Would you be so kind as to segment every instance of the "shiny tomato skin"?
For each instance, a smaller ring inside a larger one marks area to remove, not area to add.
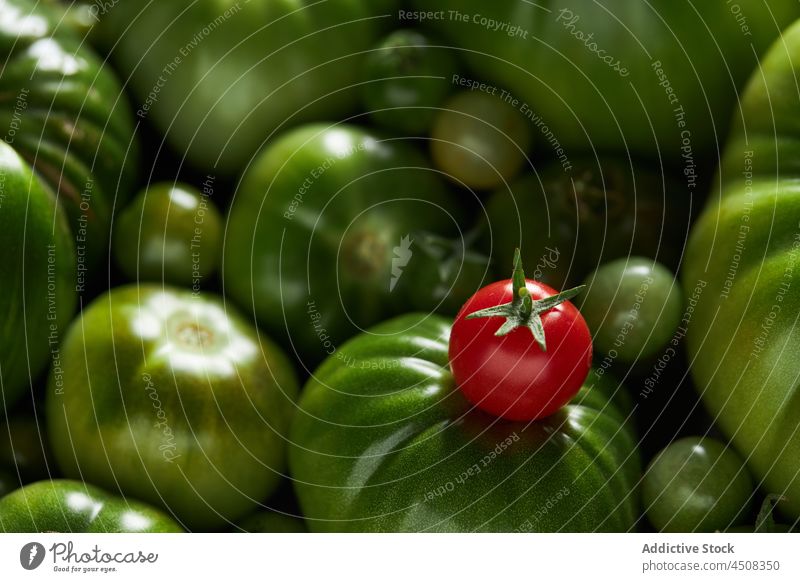
[[[469,299],[458,314],[452,327],[449,348],[450,364],[456,383],[469,401],[486,412],[509,420],[524,421],[546,417],[558,410],[570,401],[580,388],[590,369],[592,358],[592,344],[589,329],[577,308],[570,302],[564,302],[541,315],[547,343],[547,351],[543,352],[535,340],[531,331],[524,327],[516,328],[503,338],[494,335],[504,321],[501,317],[466,319],[467,315],[486,308],[510,302],[514,293],[511,279],[485,286]],[[527,278],[527,287],[534,301],[557,294],[555,289]]]

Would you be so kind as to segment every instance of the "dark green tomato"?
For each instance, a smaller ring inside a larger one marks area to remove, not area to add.
[[[622,0],[548,0],[533,2],[526,0],[414,0],[413,5],[424,11],[444,10],[444,18],[431,23],[444,38],[461,48],[476,77],[506,87],[529,108],[532,119],[548,143],[543,147],[567,151],[567,155],[590,151],[631,153],[654,159],[668,159],[697,174],[697,157],[717,156],[717,144],[725,137],[737,100],[737,91],[757,64],[757,57],[800,13],[800,6],[793,0],[743,0],[735,2],[696,2],[689,0],[655,0],[645,3]]]
[[[571,404],[586,406],[616,417],[621,424],[625,422],[633,414],[634,408],[633,400],[629,392],[619,380],[607,372],[592,369],[584,383],[584,388],[572,400]]]
[[[196,291],[200,289],[202,283],[216,272],[221,256],[223,218],[210,199],[211,190],[206,188],[203,193],[188,185],[177,183],[161,183],[152,185],[140,192],[131,204],[120,214],[115,223],[113,247],[117,265],[127,278],[134,281],[156,281],[191,287]]]
[[[276,336],[282,336],[311,367],[360,329],[378,322],[389,313],[408,310],[408,299],[396,288],[411,263],[427,256],[415,250],[415,234],[420,232],[455,237],[463,223],[462,208],[446,189],[442,180],[417,151],[400,140],[381,137],[356,126],[314,124],[298,128],[271,142],[243,177],[229,215],[224,253],[224,280],[226,293],[247,311],[254,313],[260,325]],[[431,291],[427,310],[441,305],[442,298]]]
[[[453,240],[427,233],[415,232],[409,239],[410,247],[413,253],[406,267],[397,278],[392,294],[397,301],[395,308],[397,312],[433,309],[440,314],[455,316],[467,300],[482,287],[490,269],[488,257],[470,249],[472,235],[468,233]]]
[[[624,363],[632,363],[640,359],[648,359],[670,343],[683,317],[681,288],[670,271],[651,259],[640,257],[629,257],[615,260],[600,267],[588,276],[585,282],[586,288],[582,295],[580,310],[592,332],[596,355],[600,357],[606,356]]]
[[[177,522],[165,513],[139,501],[114,496],[94,486],[77,481],[63,480],[35,482],[0,498],[0,531],[8,533],[41,533],[50,532],[73,533],[179,533],[184,531]]]
[[[50,364],[60,370],[61,360],[58,344],[75,310],[75,251],[67,223],[52,194],[35,175],[23,159],[6,143],[0,141],[0,247],[3,251],[3,258],[0,262],[0,412],[14,404],[30,387],[34,379]]]
[[[285,463],[284,442],[297,385],[290,362],[268,338],[259,335],[233,308],[214,297],[151,285],[116,288],[88,306],[70,330],[62,346],[64,373],[60,389],[51,377],[47,398],[48,431],[55,457],[64,473],[164,507],[193,529],[207,529],[244,516],[275,490]]]
[[[659,453],[649,465],[643,479],[642,492],[644,507],[650,521],[656,529],[665,532],[711,532],[725,529],[731,525],[740,524],[746,518],[752,502],[754,486],[741,457],[723,443],[710,438],[688,437],[672,443]]]
[[[502,99],[499,91],[494,95],[483,92],[462,92],[448,100],[436,116],[431,133],[431,151],[435,165],[455,182],[470,188],[487,189],[498,187],[514,177],[524,166],[531,143],[530,124],[517,109]]]
[[[137,149],[129,106],[113,73],[70,26],[63,21],[63,11],[34,0],[8,0],[0,3],[0,56],[3,66],[0,82],[0,132],[49,184],[68,213],[78,252],[80,287],[84,284],[102,257],[107,256],[109,231],[114,204],[125,203],[135,181]]]
[[[307,533],[308,529],[302,518],[292,516],[274,511],[261,511],[250,516],[239,523],[237,531],[242,531],[246,533]]]
[[[692,229],[682,275],[686,298],[693,310],[686,341],[695,385],[718,426],[746,461],[754,476],[765,490],[786,496],[777,508],[792,522],[800,517],[800,327],[797,320],[800,310],[800,266],[800,156],[798,150],[800,103],[795,84],[800,72],[800,25],[795,24],[785,32],[780,42],[771,49],[741,96],[741,111],[724,152],[718,182],[705,209]]]
[[[689,207],[678,183],[671,180],[663,181],[661,177],[640,165],[613,158],[590,159],[582,158],[569,162],[567,168],[559,162],[547,165],[535,174],[530,174],[495,192],[487,203],[488,228],[484,229],[482,247],[495,258],[495,263],[504,265],[517,247],[531,261],[536,260],[533,278],[559,289],[579,284],[589,272],[603,263],[632,253],[653,258],[669,265],[677,264],[689,227]]]
[[[48,459],[50,452],[45,432],[37,423],[37,419],[33,417],[21,416],[14,416],[5,423],[0,424],[0,470],[14,476],[15,483],[21,479],[23,484],[48,477],[51,469],[48,465]]]
[[[634,490],[640,473],[636,441],[619,408],[600,390],[595,391],[587,384],[578,396],[582,404],[571,404],[544,420],[530,423],[509,423],[473,410],[455,385],[448,364],[449,319],[415,313],[390,320],[351,340],[321,365],[305,388],[291,430],[290,467],[303,513],[311,531],[628,531],[637,519],[638,500]]]
[[[241,171],[272,133],[308,120],[339,119],[352,110],[358,100],[358,81],[366,52],[378,39],[394,1],[337,0],[313,3],[302,0],[171,0],[167,2],[120,2],[101,16],[100,34],[123,75],[130,78],[139,117],[151,120],[176,150],[196,165],[230,175]]]
[[[451,49],[444,48],[426,34],[414,30],[404,29],[394,31],[376,46],[366,58],[362,77],[364,84],[361,90],[362,103],[376,124],[388,129],[410,134],[423,135],[430,130],[436,111],[453,89],[452,78],[458,71],[458,64]]]

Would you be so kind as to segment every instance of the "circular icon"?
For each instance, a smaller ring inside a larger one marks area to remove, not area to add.
[[[30,542],[23,546],[20,552],[20,562],[23,568],[27,570],[33,570],[39,567],[44,560],[46,552],[44,546],[37,542]]]

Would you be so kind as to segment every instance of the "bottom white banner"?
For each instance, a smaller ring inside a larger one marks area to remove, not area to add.
[[[193,573],[202,574],[204,579],[219,575],[235,581],[248,579],[271,580],[300,579],[333,582],[433,580],[482,581],[509,578],[536,580],[547,579],[573,580],[582,575],[617,580],[659,579],[664,580],[800,580],[800,537],[792,534],[705,534],[701,535],[653,534],[419,534],[350,534],[187,534],[183,535],[77,534],[4,534],[0,536],[0,580],[84,579],[117,581],[151,579],[161,580]]]

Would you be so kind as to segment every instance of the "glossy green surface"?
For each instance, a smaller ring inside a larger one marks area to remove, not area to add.
[[[359,74],[365,53],[378,39],[393,1],[336,0],[312,3],[301,0],[173,0],[147,3],[121,2],[101,17],[100,32],[119,69],[130,76],[138,117],[150,119],[177,151],[199,166],[230,175],[240,171],[274,131],[309,120],[343,118],[357,104]]]
[[[389,313],[406,311],[410,303],[399,285],[406,287],[407,270],[414,261],[429,261],[426,253],[417,251],[417,233],[426,232],[459,238],[463,207],[448,193],[439,174],[429,167],[424,157],[406,141],[380,136],[357,126],[312,124],[291,131],[270,144],[244,176],[229,215],[224,252],[224,279],[226,296],[235,300],[245,312],[254,313],[260,325],[276,337],[283,337],[306,366],[312,367],[360,329],[378,322]],[[431,289],[426,310],[439,306],[442,294]],[[456,281],[456,289],[475,290]]]
[[[183,531],[179,524],[167,514],[150,506],[135,500],[116,497],[96,487],[77,481],[56,480],[33,483],[0,498],[0,531],[10,533],[60,532],[65,533],[178,533]]]
[[[113,238],[114,255],[119,268],[131,281],[152,281],[191,287],[198,291],[206,280],[215,273],[221,258],[223,219],[210,197],[214,190],[205,186],[202,192],[191,186],[179,183],[158,183],[150,186],[139,193],[117,218]]]
[[[375,46],[365,60],[362,77],[361,97],[364,109],[369,112],[374,123],[384,128],[396,131],[404,135],[426,134],[430,128],[437,111],[454,88],[452,77],[460,71],[452,49],[442,48],[443,44],[425,33],[410,29],[401,29],[393,32]]]
[[[677,330],[683,316],[681,287],[671,272],[662,265],[649,258],[635,257],[622,258],[603,265],[588,276],[584,283],[586,287],[580,298],[580,309],[592,333],[597,358],[607,356],[628,363],[652,357],[667,346]]]
[[[687,437],[670,444],[655,457],[646,470],[642,483],[642,501],[649,520],[656,529],[665,532],[710,532],[726,529],[730,526],[740,524],[746,519],[753,500],[754,485],[741,457],[723,443],[710,438]]]
[[[571,157],[581,151],[616,151],[663,158],[683,164],[683,139],[688,136],[691,156],[716,155],[716,144],[724,138],[736,100],[737,90],[756,66],[758,53],[777,37],[781,29],[800,16],[800,7],[792,0],[744,0],[734,3],[740,13],[734,14],[731,3],[718,1],[656,0],[645,3],[628,0],[548,0],[533,2],[525,0],[415,0],[412,4],[422,11],[444,10],[443,18],[430,23],[445,39],[464,49],[463,55],[477,79],[490,81],[510,91],[521,104],[526,104],[534,127],[545,136],[542,151],[548,154],[559,146]],[[685,125],[680,127],[675,108],[683,107]]]
[[[4,252],[0,267],[0,412],[14,404],[30,387],[33,381],[49,363],[61,363],[57,346],[75,309],[75,252],[67,223],[54,198],[21,157],[6,143],[0,141],[0,248]]]
[[[71,26],[61,10],[32,0],[8,0],[0,3],[0,60],[3,64],[0,79],[0,133],[36,170],[57,194],[69,217],[80,263],[89,273],[108,252],[108,237],[114,203],[125,202],[135,181],[137,150],[129,106],[113,73]]]
[[[767,492],[783,494],[787,499],[778,506],[790,519],[800,518],[800,367],[800,339],[798,282],[800,250],[800,103],[796,83],[800,73],[800,25],[794,24],[772,48],[742,95],[742,111],[725,150],[718,183],[691,234],[682,275],[687,299],[695,304],[693,319],[689,327],[688,348],[694,380],[718,426],[747,461],[753,475]]]
[[[594,376],[573,403],[540,423],[509,423],[473,410],[454,385],[447,359],[450,322],[440,317],[412,314],[390,320],[351,340],[321,365],[305,388],[291,430],[290,469],[308,528],[318,531],[628,531],[637,519],[639,462],[635,438],[620,409],[608,396],[617,389]]]
[[[433,123],[430,146],[432,158],[437,168],[457,184],[470,188],[485,189],[496,188],[514,178],[527,164],[527,155],[531,145],[531,130],[527,119],[512,105],[504,101],[499,95],[480,92],[462,91],[443,104]]]
[[[443,315],[455,316],[466,301],[486,283],[490,277],[490,262],[488,257],[474,250],[472,242],[473,232],[450,238],[440,237],[430,233],[418,232],[413,235],[413,253],[391,293],[395,312],[422,311],[434,311]]]
[[[487,201],[487,222],[482,238],[482,250],[492,255],[495,264],[503,265],[518,246],[535,273],[533,278],[560,289],[577,285],[594,269],[606,262],[633,254],[650,257],[671,265],[677,264],[689,229],[689,207],[680,183],[661,177],[646,164],[634,164],[624,158],[605,157],[598,160],[587,158],[570,158],[566,167],[560,162],[536,165],[536,170],[495,191]]]
[[[297,388],[291,363],[267,337],[260,335],[232,308],[213,296],[147,285],[117,288],[91,303],[72,327],[63,344],[64,382],[60,389],[51,376],[47,397],[47,418],[51,443],[57,463],[67,476],[86,480],[166,508],[192,529],[210,529],[244,516],[274,491],[284,467],[284,441]]]

